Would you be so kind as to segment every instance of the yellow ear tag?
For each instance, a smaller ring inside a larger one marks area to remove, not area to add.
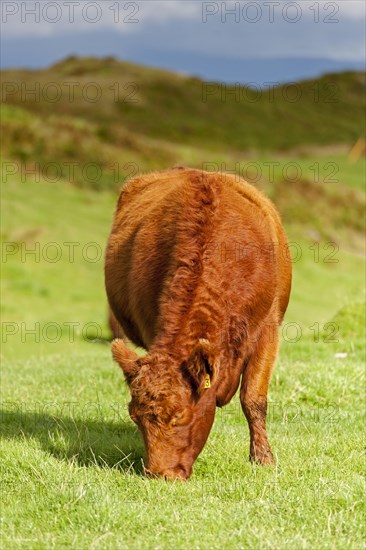
[[[204,388],[207,389],[211,387],[210,375],[206,373],[205,378]]]

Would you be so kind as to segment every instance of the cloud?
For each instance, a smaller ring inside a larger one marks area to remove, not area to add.
[[[2,32],[6,37],[39,35],[48,36],[62,33],[77,32],[89,32],[96,29],[108,29],[124,33],[140,32],[142,26],[153,23],[160,23],[178,19],[182,21],[200,17],[201,7],[199,2],[172,0],[167,1],[159,0],[131,1],[109,1],[101,0],[97,1],[81,0],[76,1],[67,0],[63,1],[25,2],[3,1],[1,5]]]
[[[186,0],[155,0],[151,1],[147,0],[148,1],[137,2],[139,6],[139,9],[142,15],[142,22],[161,21],[165,21],[175,19],[196,19],[201,13],[201,2]]]
[[[362,0],[343,0],[336,2],[330,2],[327,0],[320,0],[320,4],[323,10],[329,9],[329,5],[327,9],[327,4],[335,4],[339,9],[339,14],[342,16],[348,17],[352,19],[358,19],[360,18],[365,19],[366,11],[366,3]]]
[[[57,37],[68,43],[83,42],[82,53],[92,51],[103,33],[111,37],[109,53],[139,51],[143,49],[147,51],[214,55],[230,58],[243,58],[308,57],[347,60],[363,60],[365,48],[365,33],[364,29],[365,5],[364,1],[344,0],[336,2],[325,0],[300,0],[293,2],[286,0],[272,0],[212,2],[193,0],[145,0],[131,1],[101,0],[97,1],[81,0],[36,1],[18,2],[3,0],[1,4],[3,55],[5,60],[7,43],[15,39],[21,44],[26,38],[43,39],[45,48]],[[105,40],[99,44],[101,51],[105,51]],[[26,59],[31,53],[24,51]]]
[[[314,23],[341,24],[348,20],[365,20],[366,3],[360,0],[343,0],[336,2],[325,0],[300,0],[296,2],[289,2],[288,0],[248,1],[227,0],[226,2],[197,0],[158,0],[112,1],[105,0],[91,1],[87,0],[29,1],[25,2],[2,0],[1,8],[2,33],[7,37],[40,35],[44,36],[72,32],[89,32],[95,29],[109,29],[126,34],[141,32],[147,25],[184,24],[191,22],[209,26],[217,22],[229,25],[242,24],[280,24],[284,22],[288,25],[310,21]]]

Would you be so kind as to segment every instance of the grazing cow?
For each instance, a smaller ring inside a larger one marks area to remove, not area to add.
[[[288,304],[291,285],[291,264],[286,237],[276,208],[262,193],[238,177],[186,168],[174,168],[137,177],[130,181],[121,192],[106,253],[105,275],[107,293],[111,309],[127,337],[137,345],[148,349],[147,355],[141,357],[126,347],[122,339],[113,340],[112,349],[113,357],[123,370],[132,398],[129,407],[130,416],[142,432],[147,454],[146,473],[172,479],[189,477],[195,460],[206,442],[214,419],[215,408],[228,404],[240,385],[240,401],[250,429],[250,458],[260,463],[272,463],[273,459],[266,433],[267,394],[270,376],[278,350],[278,330]]]

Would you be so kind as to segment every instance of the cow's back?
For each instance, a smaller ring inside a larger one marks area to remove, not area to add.
[[[106,285],[108,297],[113,311],[129,338],[148,348],[159,331],[163,328],[166,310],[175,311],[176,317],[184,315],[189,303],[194,305],[207,290],[220,296],[222,304],[238,315],[246,315],[254,308],[259,308],[258,319],[264,318],[273,307],[279,322],[287,305],[290,288],[291,269],[286,240],[279,217],[272,203],[260,192],[239,178],[227,174],[203,172],[191,169],[174,169],[145,175],[131,180],[121,192],[106,255]]]

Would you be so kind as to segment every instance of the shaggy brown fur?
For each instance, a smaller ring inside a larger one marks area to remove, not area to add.
[[[121,192],[107,249],[105,271],[107,295],[112,310],[128,339],[149,351],[143,359],[127,348],[121,339],[115,340],[112,346],[113,356],[123,370],[131,392],[130,415],[140,428],[143,435],[147,453],[146,471],[169,478],[187,478],[191,473],[193,463],[205,444],[214,419],[215,408],[229,402],[241,382],[240,399],[250,430],[250,458],[267,464],[273,460],[266,433],[267,391],[271,372],[278,351],[278,329],[288,304],[291,284],[291,263],[286,238],[277,212],[272,204],[264,195],[244,181],[227,174],[179,168],[145,175],[131,180]]]

